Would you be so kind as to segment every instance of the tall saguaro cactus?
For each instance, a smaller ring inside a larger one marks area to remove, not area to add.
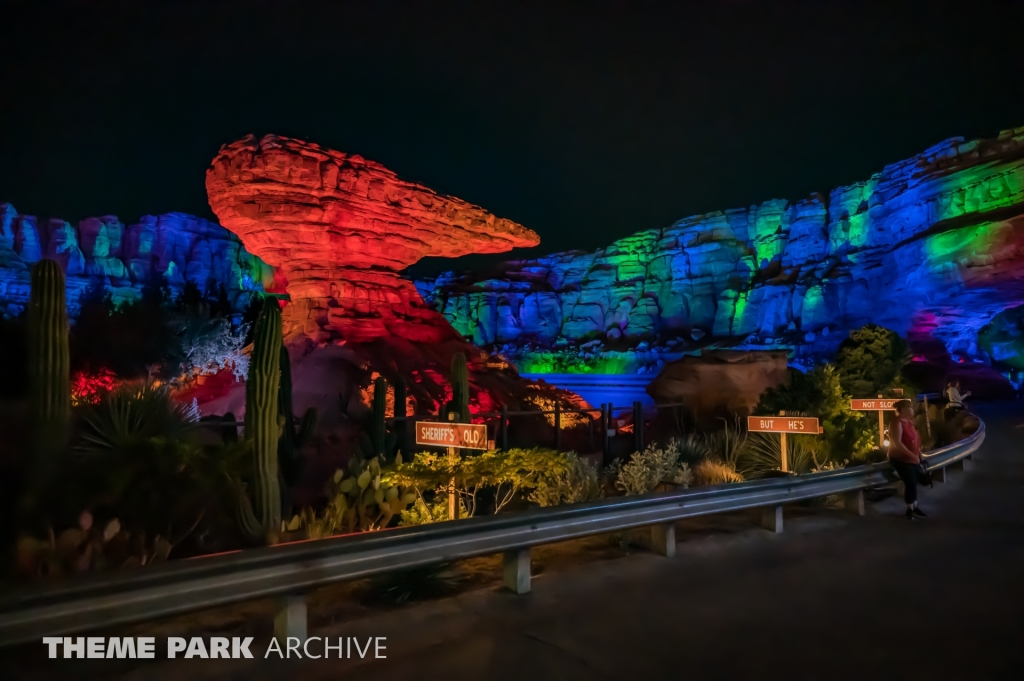
[[[267,299],[257,320],[254,333],[253,347],[246,387],[245,439],[249,441],[253,463],[251,497],[242,496],[239,518],[243,531],[253,539],[269,538],[281,529],[281,503],[278,476],[278,441],[281,430],[278,409],[278,402],[281,376],[280,363],[282,340],[282,324],[280,308],[275,300]]]
[[[51,472],[58,454],[66,439],[70,414],[70,391],[68,325],[65,303],[65,276],[58,263],[49,259],[43,259],[33,268],[28,313],[30,415],[35,469],[43,479],[35,481],[41,483]]]

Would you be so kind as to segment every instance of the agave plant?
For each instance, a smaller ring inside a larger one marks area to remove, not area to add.
[[[88,490],[89,497],[76,500],[80,508],[101,508],[119,519],[127,531],[151,537],[162,535],[176,544],[200,522],[207,510],[223,497],[223,486],[234,472],[236,456],[202,447],[194,437],[198,414],[194,405],[182,404],[174,400],[167,389],[144,385],[128,385],[107,394],[97,403],[81,410],[82,431],[77,450],[77,471],[87,482],[74,488]]]
[[[161,438],[167,440],[186,440],[198,421],[198,410],[195,403],[189,404],[179,403],[172,398],[168,389],[147,384],[127,384],[109,393],[96,404],[86,407],[81,414],[84,425],[79,451],[88,454],[108,453],[153,438]]]
[[[749,436],[742,460],[743,470],[753,477],[762,476],[769,472],[781,470],[781,439],[778,435],[770,433],[754,433]],[[817,467],[813,451],[802,437],[792,435],[788,437],[787,455],[788,471],[800,474],[810,472]]]

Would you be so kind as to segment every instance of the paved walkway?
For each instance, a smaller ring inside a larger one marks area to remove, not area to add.
[[[360,621],[309,632],[317,636],[387,636],[387,660],[296,662],[179,661],[138,667],[122,679],[384,679],[523,681],[614,679],[1022,679],[1024,671],[1024,403],[981,406],[989,436],[970,473],[953,472],[949,483],[923,492],[922,506],[930,518],[910,523],[902,517],[902,504],[897,498],[869,505],[867,518],[827,513],[794,521],[777,537],[760,530],[684,541],[675,560],[641,554],[536,578],[533,594],[524,597],[488,590],[405,608]]]

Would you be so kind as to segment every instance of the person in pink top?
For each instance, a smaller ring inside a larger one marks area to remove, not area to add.
[[[889,426],[889,440],[888,459],[904,484],[905,491],[904,498],[907,506],[906,519],[913,520],[916,516],[926,517],[925,513],[917,506],[917,486],[923,460],[921,455],[920,438],[913,421],[913,409],[910,400],[901,400],[894,405],[895,415]]]

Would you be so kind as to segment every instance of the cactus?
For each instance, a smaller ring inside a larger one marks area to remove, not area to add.
[[[272,542],[281,525],[281,504],[277,456],[281,425],[278,410],[278,402],[281,373],[280,360],[282,341],[281,307],[272,299],[268,299],[264,304],[255,327],[252,353],[246,387],[245,437],[253,460],[251,487],[251,498],[243,492],[239,499],[239,523],[244,533],[254,540],[263,539]]]
[[[394,420],[392,433],[395,439],[395,455],[396,463],[401,463],[403,457],[408,455],[406,440],[406,436],[408,425],[405,419],[407,417],[406,402],[406,398],[407,394],[405,381],[400,378],[395,381],[394,388]]]
[[[42,493],[57,465],[57,458],[66,443],[70,413],[70,384],[68,322],[65,306],[65,277],[58,263],[49,259],[43,259],[33,268],[28,311],[30,421],[33,455],[33,483],[30,493],[34,499]]]
[[[310,408],[305,411],[297,427],[293,409],[290,360],[286,347],[282,344],[279,358],[281,375],[278,409],[283,422],[282,432],[278,444],[278,458],[283,480],[288,486],[296,485],[303,468],[302,449],[312,435],[317,423],[318,415],[314,408]]]
[[[453,356],[451,364],[451,375],[452,399],[445,409],[445,415],[455,413],[455,421],[465,423],[471,420],[469,408],[469,390],[467,361],[464,353],[460,352]]]
[[[373,456],[383,456],[387,445],[386,438],[386,428],[385,424],[386,412],[387,381],[382,377],[377,377],[374,382],[374,390],[372,408],[372,418],[370,426],[370,436]]]

